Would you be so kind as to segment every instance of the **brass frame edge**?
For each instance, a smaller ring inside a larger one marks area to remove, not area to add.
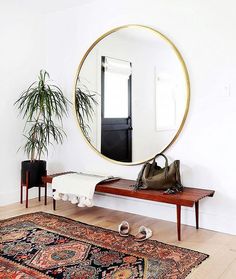
[[[187,68],[183,58],[179,51],[173,42],[163,34],[155,29],[144,25],[136,24],[130,24],[126,25],[123,25],[112,29],[108,31],[102,35],[97,39],[94,42],[88,49],[82,58],[78,67],[75,78],[73,94],[73,109],[77,124],[82,135],[87,144],[101,157],[109,162],[121,165],[128,166],[133,166],[142,164],[148,160],[152,160],[154,158],[155,154],[149,159],[128,163],[114,160],[107,157],[98,151],[85,137],[79,124],[78,116],[76,112],[75,100],[75,96],[77,81],[80,72],[85,60],[93,48],[103,39],[109,35],[113,33],[122,29],[135,28],[142,28],[152,32],[157,36],[161,37],[163,39],[171,46],[178,58],[180,62],[185,76],[186,94],[186,102],[184,115],[178,130],[175,135],[170,142],[161,152],[166,151],[177,139],[183,129],[189,111],[190,101],[190,80]]]

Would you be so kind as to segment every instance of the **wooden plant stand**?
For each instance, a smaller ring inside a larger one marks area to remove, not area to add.
[[[45,195],[44,204],[47,205],[47,183],[45,182],[38,186],[29,186],[29,172],[26,172],[26,180],[24,184],[22,180],[21,180],[20,197],[20,202],[22,205],[23,201],[23,189],[25,186],[26,190],[26,208],[28,208],[28,195],[29,189],[36,187],[38,187],[38,200],[41,201],[41,188],[42,186],[45,190]]]

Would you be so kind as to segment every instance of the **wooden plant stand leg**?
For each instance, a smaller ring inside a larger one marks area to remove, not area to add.
[[[29,183],[29,172],[26,172],[26,208],[28,208],[28,197]]]
[[[195,209],[196,223],[196,229],[199,229],[199,201],[198,201],[196,202],[195,203]]]
[[[41,187],[39,185],[38,190],[38,201],[41,201]]]
[[[176,205],[177,213],[177,229],[178,237],[178,241],[181,241],[181,205]]]
[[[47,205],[47,183],[44,184],[45,190],[45,200],[44,204]]]
[[[23,201],[23,183],[21,178],[21,182],[20,195],[20,202],[22,205]]]

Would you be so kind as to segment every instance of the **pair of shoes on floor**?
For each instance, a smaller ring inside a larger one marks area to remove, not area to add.
[[[152,231],[151,229],[144,226],[141,226],[139,229],[138,233],[135,236],[135,240],[138,241],[143,241],[151,237],[152,235]],[[127,237],[129,235],[130,227],[128,222],[126,221],[122,221],[122,222],[118,227],[118,229],[120,236]]]

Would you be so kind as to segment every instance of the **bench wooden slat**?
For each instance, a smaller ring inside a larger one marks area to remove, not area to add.
[[[196,188],[184,187],[184,191],[180,193],[167,195],[163,194],[164,191],[158,190],[142,190],[134,191],[132,186],[134,185],[135,181],[131,180],[119,179],[121,180],[107,183],[98,184],[95,190],[96,192],[105,193],[130,197],[149,200],[151,201],[162,202],[171,204],[175,204],[191,207],[198,201],[205,197],[211,197],[215,194],[213,190],[200,189]]]
[[[201,189],[188,187],[184,187],[184,191],[180,193],[168,195],[163,194],[164,191],[158,190],[143,190],[133,191],[133,186],[136,181],[124,179],[119,180],[106,183],[99,183],[94,190],[98,193],[105,193],[117,195],[130,197],[148,200],[153,201],[185,206],[192,207],[194,203],[200,200],[205,197],[211,197],[215,194],[213,190]],[[43,181],[46,183],[52,183],[53,177],[58,175],[47,175],[49,176],[43,177]]]

